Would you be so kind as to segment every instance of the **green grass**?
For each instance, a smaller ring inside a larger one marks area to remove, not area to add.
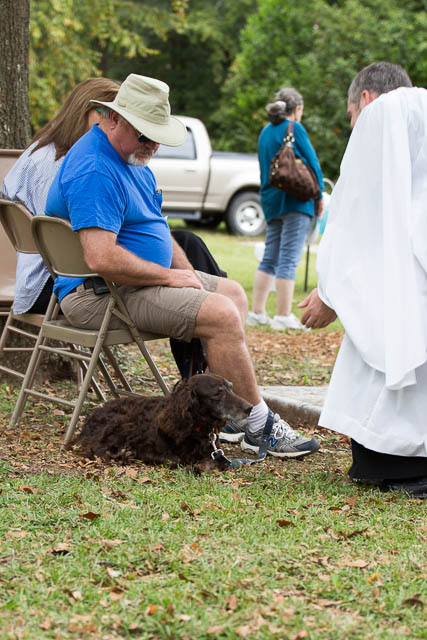
[[[271,460],[233,472],[196,477],[187,471],[137,466],[117,467],[82,461],[59,449],[65,417],[37,403],[27,410],[19,428],[10,433],[0,429],[0,638],[7,640],[122,640],[239,640],[243,638],[258,640],[410,640],[426,638],[426,521],[424,503],[352,484],[345,475],[352,457],[343,437],[323,430],[315,433],[322,442],[322,451],[303,460]],[[256,265],[250,240],[232,237],[221,231],[201,233],[221,266],[242,283],[250,296]],[[0,425],[6,423],[16,399],[17,389],[3,383],[0,387]],[[310,381],[315,372],[311,363],[295,362],[295,376]],[[304,297],[300,267],[296,299]],[[315,285],[314,259],[310,270],[310,288]]]
[[[3,481],[1,490],[0,621],[1,638],[152,638],[201,640],[206,638],[313,639],[366,639],[425,638],[422,591],[425,586],[425,537],[422,533],[422,507],[417,503],[368,491],[359,493],[333,471],[309,473],[309,460],[303,463],[291,462],[267,471],[264,466],[232,474],[196,477],[183,471],[153,470],[128,477],[125,469],[108,468],[103,476],[27,476],[16,478],[6,464],[1,470]]]
[[[224,222],[217,229],[212,231],[198,228],[190,228],[202,237],[211,252],[222,269],[228,272],[228,276],[238,281],[244,288],[250,303],[252,302],[252,289],[255,272],[259,264],[254,255],[254,242],[264,242],[264,236],[252,238],[240,236],[233,236],[227,233]],[[303,300],[306,296],[317,284],[317,278],[315,266],[316,262],[316,253],[312,250],[309,257],[309,268],[307,282],[307,292],[304,291],[306,262],[306,252],[305,250],[297,271],[294,298],[293,312],[300,318],[302,310],[296,307],[297,303]],[[275,315],[275,293],[271,291],[267,305],[267,311],[270,316]],[[171,228],[181,228],[185,226],[183,220],[169,220]],[[335,331],[343,328],[338,320],[328,326],[328,330]]]

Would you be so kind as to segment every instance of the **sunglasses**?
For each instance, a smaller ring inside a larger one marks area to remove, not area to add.
[[[136,127],[132,127],[135,131],[138,137],[138,141],[139,143],[148,142],[154,142],[154,141],[142,134],[138,134],[140,133],[134,128]],[[99,112],[102,116],[103,111],[99,108],[95,108],[95,110]]]
[[[139,143],[148,142],[154,142],[149,138],[141,134],[140,136],[139,134],[138,141]]]

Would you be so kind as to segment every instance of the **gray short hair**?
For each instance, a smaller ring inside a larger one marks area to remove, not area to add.
[[[359,105],[361,94],[363,90],[367,90],[378,95],[391,91],[400,87],[412,87],[412,83],[406,71],[399,65],[387,62],[376,62],[366,67],[359,72],[353,80],[348,91],[348,100],[354,104]]]
[[[266,107],[267,113],[270,120],[274,125],[278,124],[284,120],[295,111],[296,107],[303,104],[303,97],[298,91],[292,88],[281,88],[275,95],[274,102],[267,104]]]

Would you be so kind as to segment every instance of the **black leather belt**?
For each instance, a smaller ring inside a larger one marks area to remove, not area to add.
[[[98,276],[93,276],[95,277],[90,277],[85,280],[82,284],[85,290],[89,289],[93,289],[94,293],[97,295],[101,295],[109,292],[108,287],[103,278]],[[74,293],[79,287],[76,287],[68,293]]]

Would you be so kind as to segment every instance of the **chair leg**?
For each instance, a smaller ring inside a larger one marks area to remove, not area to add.
[[[7,339],[7,335],[9,331],[9,325],[11,324],[12,318],[12,310],[11,310],[8,315],[1,335],[0,340],[0,354],[3,350]]]
[[[27,398],[27,390],[32,387],[36,373],[42,354],[39,350],[40,345],[44,345],[46,343],[46,339],[42,334],[41,330],[29,362],[22,384],[15,407],[8,426],[8,429],[12,429],[14,425],[19,423],[20,418],[23,412]]]
[[[116,359],[113,354],[109,347],[104,346],[103,350],[109,361],[112,368],[125,389],[126,389],[130,392],[134,391],[117,363]]]
[[[98,366],[103,377],[109,388],[111,392],[115,398],[119,398],[120,394],[115,383],[108,370],[101,356],[98,361]]]
[[[85,361],[75,360],[76,370],[77,384],[79,391],[80,391],[87,369],[87,365]],[[106,398],[101,389],[95,377],[94,376],[90,385],[100,401],[102,402],[106,402]],[[70,350],[75,353],[82,351],[74,345],[70,345]]]
[[[24,409],[28,395],[26,390],[32,388],[37,370],[39,366],[43,352],[39,349],[47,342],[47,338],[44,335],[42,327],[38,334],[34,348],[25,374],[14,410],[7,429],[11,429],[16,424],[18,424]],[[49,303],[45,318],[50,318],[56,303],[56,298],[53,294]]]
[[[81,410],[94,374],[96,368],[99,360],[102,348],[106,335],[111,317],[112,308],[114,307],[115,303],[114,299],[111,298],[106,312],[103,319],[87,370],[74,408],[72,416],[63,441],[63,448],[67,449],[68,448],[80,415]]]

